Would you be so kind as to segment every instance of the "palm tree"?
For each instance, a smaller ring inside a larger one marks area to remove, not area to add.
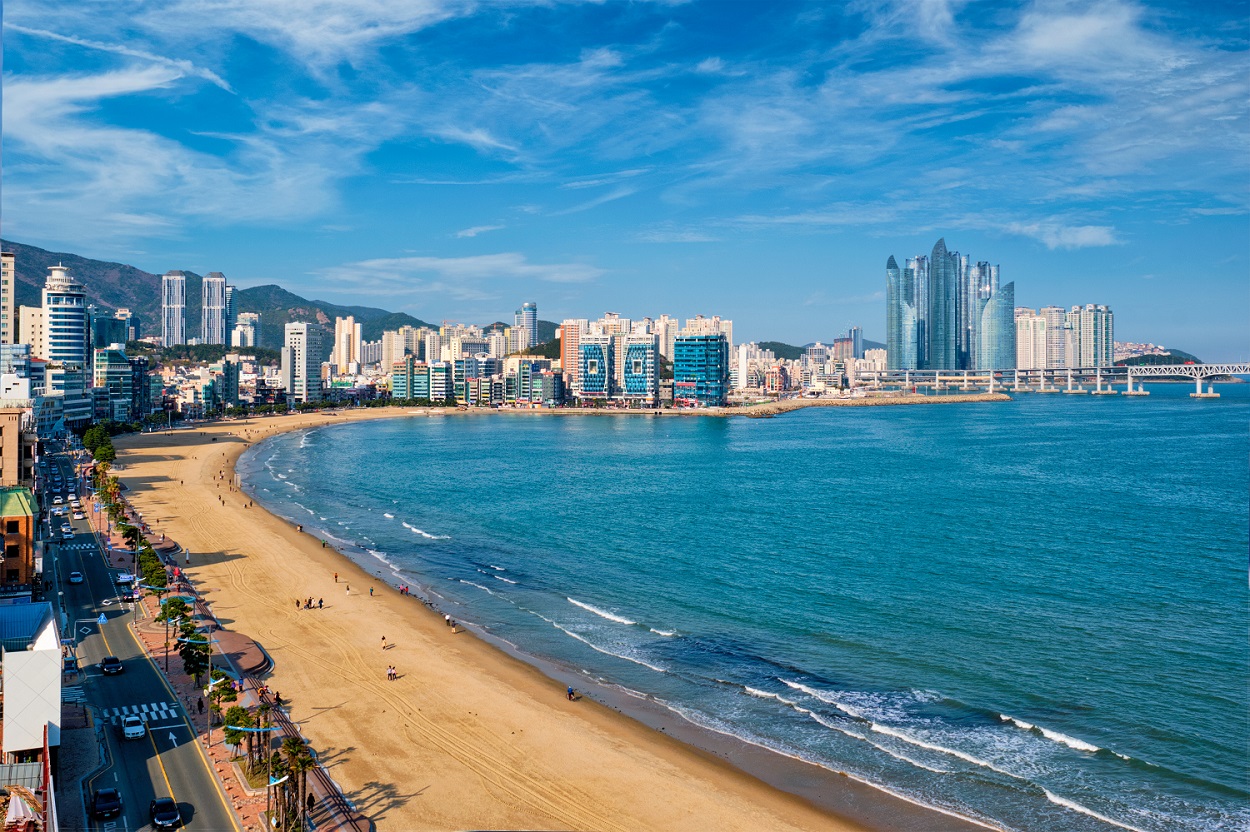
[[[307,757],[307,744],[299,737],[288,737],[283,742],[281,748],[282,752],[286,757],[286,766],[292,776],[287,783],[287,795],[298,801],[300,797],[299,785],[301,760]],[[298,817],[303,808],[298,803],[295,807],[295,816]],[[284,818],[289,822],[292,818],[288,816]],[[287,801],[287,811],[291,808]],[[290,794],[293,789],[294,795]]]

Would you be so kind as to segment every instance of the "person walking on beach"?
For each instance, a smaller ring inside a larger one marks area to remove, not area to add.
[[[321,610],[323,609],[324,602],[323,598],[319,598],[317,604],[318,609]]]
[[[349,584],[345,584],[345,594],[350,595],[350,586]]]
[[[387,646],[387,641],[385,636],[383,635],[381,638],[381,642],[382,650],[386,650]]]
[[[334,581],[337,585],[339,576],[337,572],[334,572]]]
[[[575,692],[574,687],[570,685],[567,689],[567,699],[570,701],[574,701],[575,697]]]
[[[374,587],[370,586],[369,590],[369,594],[372,598],[374,594]]]
[[[451,619],[449,614],[445,614],[445,625],[447,626],[451,626]]]

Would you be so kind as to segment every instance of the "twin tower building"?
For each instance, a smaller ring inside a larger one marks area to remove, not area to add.
[[[928,257],[921,255],[907,259],[902,269],[892,255],[887,262],[887,363],[890,370],[973,370],[1016,368],[1016,340],[1014,283],[999,284],[999,266],[984,262],[971,263],[969,257],[947,250],[944,239],[939,239]]]

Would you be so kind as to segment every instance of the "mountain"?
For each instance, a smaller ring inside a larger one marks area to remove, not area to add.
[[[72,276],[83,285],[89,302],[111,311],[124,306],[139,317],[143,335],[160,334],[161,277],[125,264],[95,260],[66,252],[54,252],[11,241],[0,241],[0,247],[15,254],[16,305],[40,306],[42,289],[50,266],[61,265],[68,267]],[[437,327],[410,315],[372,307],[339,305],[301,297],[274,284],[236,290],[236,312],[255,312],[261,315],[261,344],[270,347],[280,347],[284,340],[284,325],[293,321],[317,321],[332,335],[334,318],[352,316],[361,323],[364,340],[378,340],[382,331],[406,325]],[[187,336],[198,337],[200,328],[202,276],[185,270]],[[328,356],[330,347],[328,338],[325,350]]]

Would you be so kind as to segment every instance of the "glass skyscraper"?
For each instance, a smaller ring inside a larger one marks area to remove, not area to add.
[[[892,255],[887,262],[887,364],[891,370],[922,369],[943,370],[1010,369],[1015,367],[1014,284],[999,288],[999,267],[983,261],[972,265],[969,257],[948,251],[942,238],[934,246],[929,257],[921,255],[908,259],[902,270]]]
[[[701,406],[724,406],[729,383],[728,337],[723,333],[716,334],[680,335],[674,341],[674,399]]]

